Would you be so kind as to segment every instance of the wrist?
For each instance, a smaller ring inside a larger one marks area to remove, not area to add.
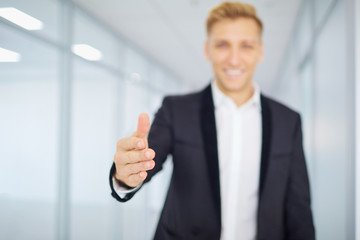
[[[116,171],[113,176],[113,178],[116,182],[118,186],[123,188],[127,190],[130,190],[134,188],[135,187],[132,187],[128,185],[118,178]]]

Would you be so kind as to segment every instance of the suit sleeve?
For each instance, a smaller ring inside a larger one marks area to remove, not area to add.
[[[153,123],[152,123],[148,137],[149,148],[152,148],[155,152],[155,166],[152,170],[148,171],[148,175],[146,179],[145,178],[145,183],[150,181],[153,176],[162,169],[163,164],[167,158],[168,155],[172,153],[173,141],[172,119],[171,108],[171,97],[166,97],[163,101],[162,105],[156,114]],[[122,199],[116,192],[113,185],[112,177],[116,170],[114,162],[110,170],[109,180],[111,191],[111,195],[117,200],[121,202],[125,202],[131,199],[141,187],[133,192],[129,193]]]
[[[302,142],[302,137],[301,120],[298,114],[294,134],[294,140],[292,160],[290,167],[290,173],[286,198],[286,217],[285,221],[286,223],[286,240],[299,239],[310,240],[315,239],[315,233],[311,208],[310,189]]]

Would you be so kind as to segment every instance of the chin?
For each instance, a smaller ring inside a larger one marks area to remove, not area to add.
[[[226,85],[226,83],[223,85],[227,91],[230,91],[235,92],[240,91],[245,88],[245,84],[239,83],[227,83]]]
[[[224,90],[228,92],[240,92],[244,90],[250,86],[251,84],[251,80],[249,83],[246,78],[244,79],[245,76],[239,79],[230,79],[226,77],[228,76],[222,76],[218,78],[220,84],[223,89]]]

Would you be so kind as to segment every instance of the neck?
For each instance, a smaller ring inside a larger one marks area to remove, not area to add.
[[[234,96],[229,96],[235,103],[237,106],[238,107],[239,107],[246,103],[254,94],[254,89],[252,86],[251,90],[243,94],[234,94]]]
[[[221,92],[233,100],[237,107],[239,107],[243,105],[245,103],[253,96],[255,91],[254,88],[253,84],[252,84],[244,89],[237,91],[229,91],[225,89],[216,81],[216,84],[218,88],[219,88]]]

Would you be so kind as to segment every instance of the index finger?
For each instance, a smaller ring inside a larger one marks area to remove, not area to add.
[[[144,139],[131,136],[133,137],[129,137],[121,139],[117,142],[117,147],[118,151],[119,149],[127,151],[136,149],[140,150],[145,148],[146,147],[146,143]]]

